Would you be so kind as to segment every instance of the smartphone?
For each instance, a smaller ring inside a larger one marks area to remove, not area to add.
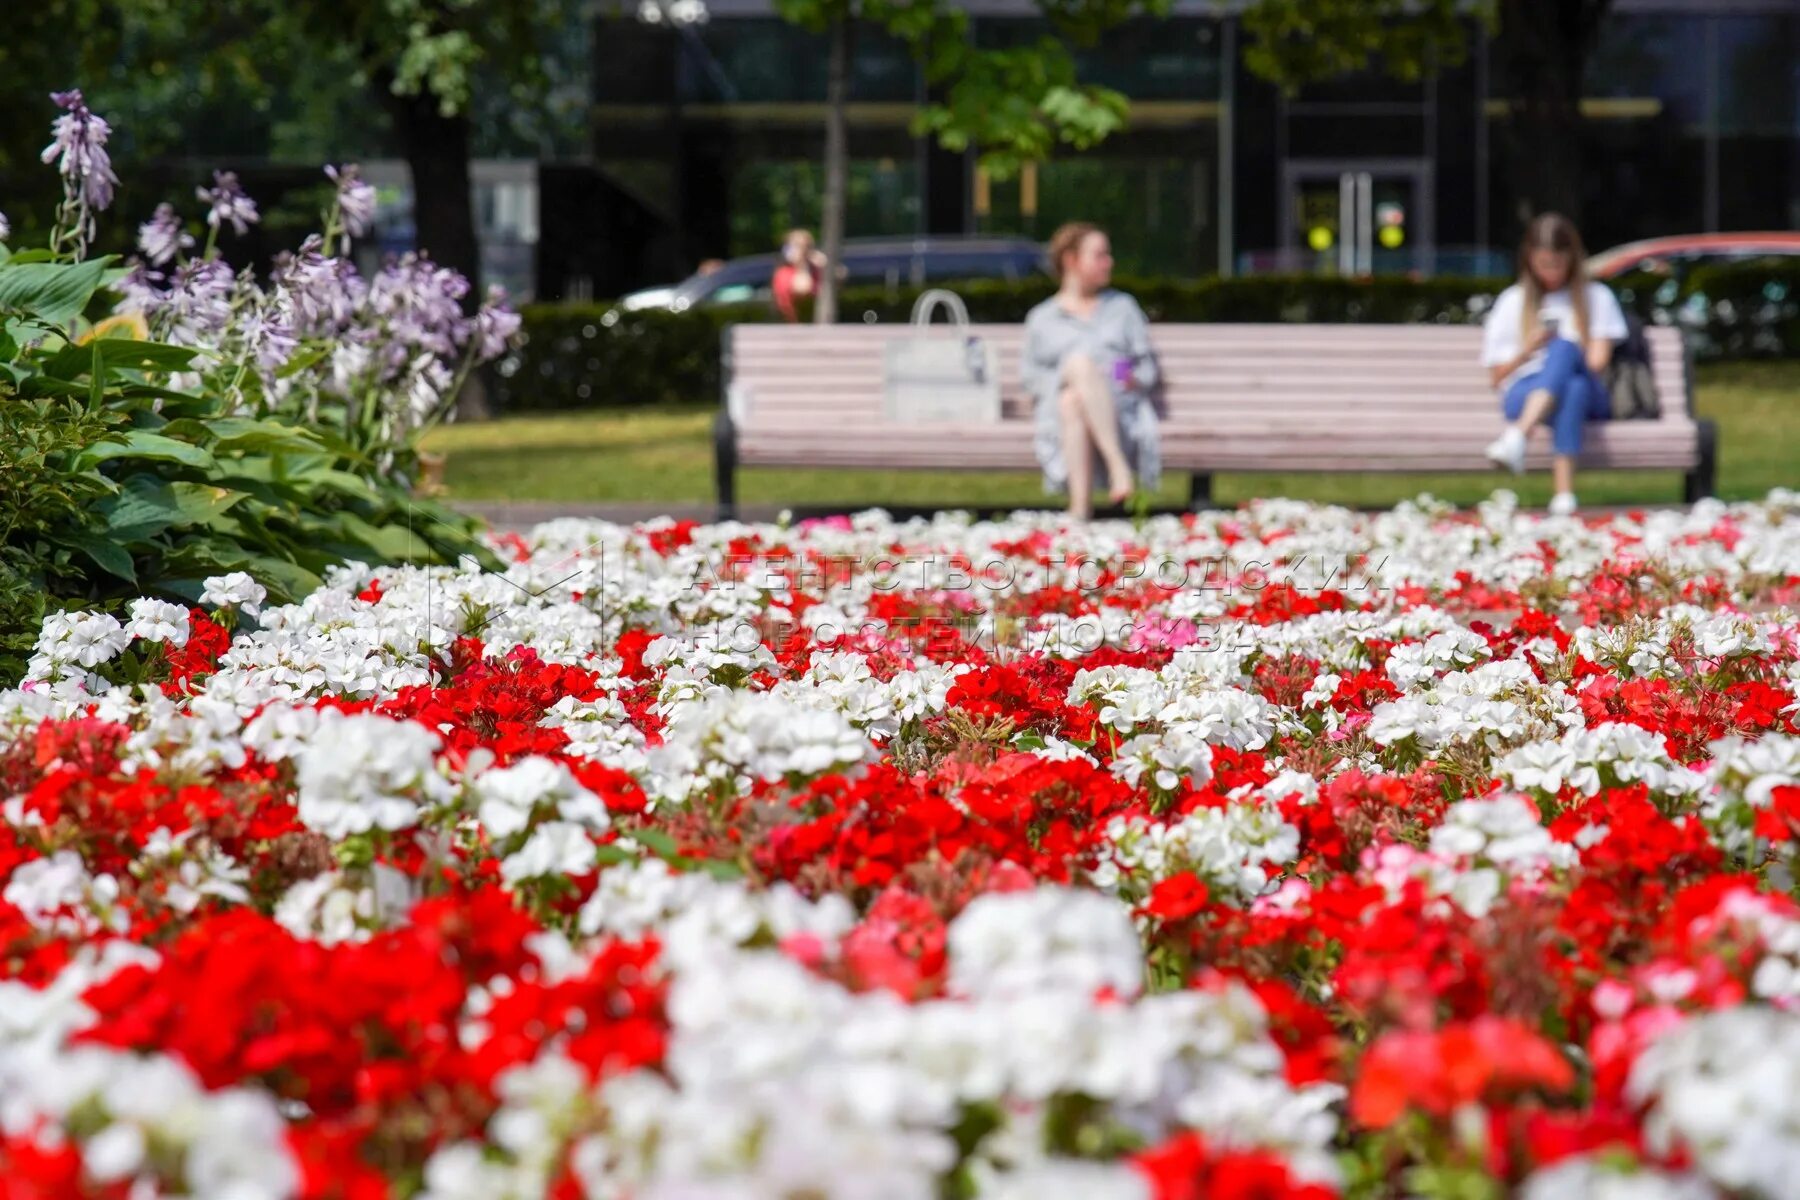
[[[1550,337],[1554,339],[1560,336],[1560,320],[1556,317],[1546,317],[1542,323],[1544,328]]]

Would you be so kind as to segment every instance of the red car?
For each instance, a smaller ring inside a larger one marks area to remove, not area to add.
[[[1636,271],[1648,271],[1680,278],[1697,266],[1716,262],[1775,257],[1800,257],[1800,232],[1737,232],[1697,234],[1650,239],[1624,244],[1593,255],[1588,262],[1589,274],[1595,278],[1608,279]]]

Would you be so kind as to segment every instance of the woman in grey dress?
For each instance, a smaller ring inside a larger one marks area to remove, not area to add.
[[[1150,394],[1158,381],[1157,365],[1149,343],[1147,318],[1133,297],[1110,287],[1113,260],[1107,235],[1093,224],[1078,222],[1063,226],[1053,235],[1047,252],[1059,283],[1058,294],[1036,306],[1027,317],[1021,377],[1035,401],[1035,448],[1047,492],[1067,492],[1069,515],[1083,520],[1091,514],[1096,471],[1105,470],[1110,502],[1122,505],[1138,486],[1154,490],[1161,476],[1157,418]]]

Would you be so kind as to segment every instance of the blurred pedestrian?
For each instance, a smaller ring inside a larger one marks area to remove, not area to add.
[[[791,323],[799,320],[797,300],[815,295],[827,264],[824,255],[817,250],[812,235],[804,229],[794,229],[784,237],[780,259],[771,281],[774,302],[781,315]]]
[[[1588,279],[1584,244],[1574,224],[1561,214],[1543,213],[1528,225],[1518,253],[1519,280],[1500,294],[1486,318],[1482,360],[1500,397],[1507,428],[1486,450],[1487,458],[1517,474],[1523,471],[1528,435],[1540,423],[1552,429],[1554,495],[1548,508],[1552,515],[1571,515],[1578,509],[1573,477],[1587,422],[1608,418],[1612,405],[1603,378],[1616,343],[1627,336],[1627,324],[1617,298],[1604,284]]]

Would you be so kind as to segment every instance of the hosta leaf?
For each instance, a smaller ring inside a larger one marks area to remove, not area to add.
[[[333,519],[349,537],[373,550],[382,558],[390,560],[408,559],[428,550],[428,546],[420,536],[402,525],[389,524],[377,526],[350,512],[335,513]]]
[[[139,474],[123,482],[119,494],[102,503],[99,510],[108,523],[110,536],[121,543],[139,542],[154,536],[186,519],[173,487],[166,481]]]
[[[21,263],[17,256],[0,266],[0,308],[22,309],[51,324],[62,325],[77,317],[108,276],[109,258],[99,258],[76,264],[32,262]]]
[[[234,417],[210,420],[205,424],[214,440],[213,448],[217,454],[229,451],[244,453],[277,450],[300,452],[316,452],[321,448],[318,439],[306,429],[273,421]]]
[[[159,343],[119,337],[100,337],[83,344],[66,346],[51,357],[43,367],[47,373],[64,377],[71,377],[88,374],[92,363],[92,347],[104,343],[104,363],[107,371],[138,370],[170,372],[186,369],[198,353],[192,349]]]
[[[90,535],[75,539],[75,548],[96,565],[110,574],[136,585],[137,579],[131,554],[122,546],[115,542],[96,536]]]
[[[147,474],[136,474],[121,482],[120,493],[101,503],[100,511],[108,524],[110,537],[125,544],[147,540],[176,526],[202,524],[245,498],[244,493],[209,485],[186,482],[170,482]]]
[[[130,458],[162,462],[173,462],[203,470],[217,468],[217,462],[210,452],[196,445],[157,433],[141,430],[131,430],[117,436],[117,440],[109,440],[90,447],[80,456],[80,465],[85,467],[113,459]]]

